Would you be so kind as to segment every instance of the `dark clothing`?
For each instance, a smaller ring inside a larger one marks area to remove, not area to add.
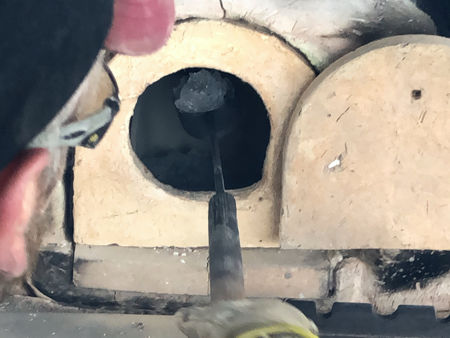
[[[4,168],[27,143],[44,128],[68,100],[88,72],[104,42],[112,21],[113,0],[1,0],[0,7],[0,170]]]

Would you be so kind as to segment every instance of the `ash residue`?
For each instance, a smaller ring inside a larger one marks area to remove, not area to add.
[[[225,102],[225,97],[228,91],[231,87],[228,80],[224,78],[216,71],[201,69],[200,71],[190,73],[188,77],[183,77],[180,82],[179,86],[175,88],[174,93],[176,98],[175,105],[180,111],[188,113],[202,113],[211,111],[219,108],[223,106]]]
[[[201,151],[200,149],[191,149],[186,152],[171,150],[157,155],[150,158],[143,158],[143,162],[150,164],[152,172],[156,179],[163,183],[170,182],[170,185],[178,189],[190,191],[206,191],[211,190],[214,184],[213,177],[213,170],[211,162],[210,155],[208,150]]]
[[[450,270],[450,251],[416,250],[380,250],[376,255],[372,255],[369,263],[372,266],[383,289],[387,291],[395,291],[416,288],[417,285],[423,287],[432,279],[440,276],[446,273]],[[365,254],[365,260],[367,261],[367,254]]]

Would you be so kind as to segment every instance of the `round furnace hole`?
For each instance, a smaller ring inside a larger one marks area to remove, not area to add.
[[[178,111],[174,104],[175,98],[174,90],[179,84],[181,79],[193,72],[199,71],[199,68],[188,68],[166,76],[148,86],[138,99],[130,125],[130,135],[132,147],[140,161],[148,168],[155,178],[162,183],[184,191],[214,191],[213,173],[208,142],[191,137],[184,129],[180,121]],[[234,90],[231,106],[238,110],[239,121],[238,126],[233,132],[224,136],[220,141],[220,145],[225,183],[226,189],[239,189],[251,186],[261,180],[266,152],[270,137],[270,124],[268,113],[260,96],[251,86],[232,74],[220,72],[221,76],[229,80]]]

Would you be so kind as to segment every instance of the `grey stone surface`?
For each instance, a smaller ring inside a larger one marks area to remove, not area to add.
[[[220,19],[224,17],[224,12],[222,8],[219,0],[175,0],[175,6],[176,18],[180,20],[191,18],[201,18],[216,19]]]
[[[390,1],[382,0],[345,0],[341,1],[329,0],[299,0],[295,1],[277,0],[257,0],[247,1],[223,0],[223,6],[225,10],[227,19],[242,20],[266,28],[280,36],[303,53],[315,67],[321,70],[341,56],[368,42],[384,37],[403,34],[435,34],[436,29],[432,20],[409,0]]]
[[[343,260],[336,268],[335,276],[336,290],[331,302],[371,303],[377,313],[384,315],[392,314],[400,305],[433,306],[438,318],[447,318],[450,314],[450,273],[441,276],[430,280],[421,287],[422,282],[417,282],[416,287],[411,289],[400,290],[395,292],[389,292],[383,289],[372,268],[364,262],[354,257]]]
[[[279,0],[248,0],[244,1],[230,0],[176,0],[177,19],[198,18],[240,20],[269,30],[280,36],[293,46],[301,51],[317,69],[322,70],[332,62],[341,56],[368,42],[384,37],[403,34],[436,34],[436,28],[430,17],[422,11],[417,8],[413,1],[407,0],[390,1],[384,0],[343,0],[339,1],[331,0],[299,0],[295,1]]]

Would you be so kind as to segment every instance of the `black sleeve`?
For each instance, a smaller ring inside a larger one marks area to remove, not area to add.
[[[113,0],[0,0],[0,170],[52,119],[70,97],[87,73],[103,44],[112,21]]]

